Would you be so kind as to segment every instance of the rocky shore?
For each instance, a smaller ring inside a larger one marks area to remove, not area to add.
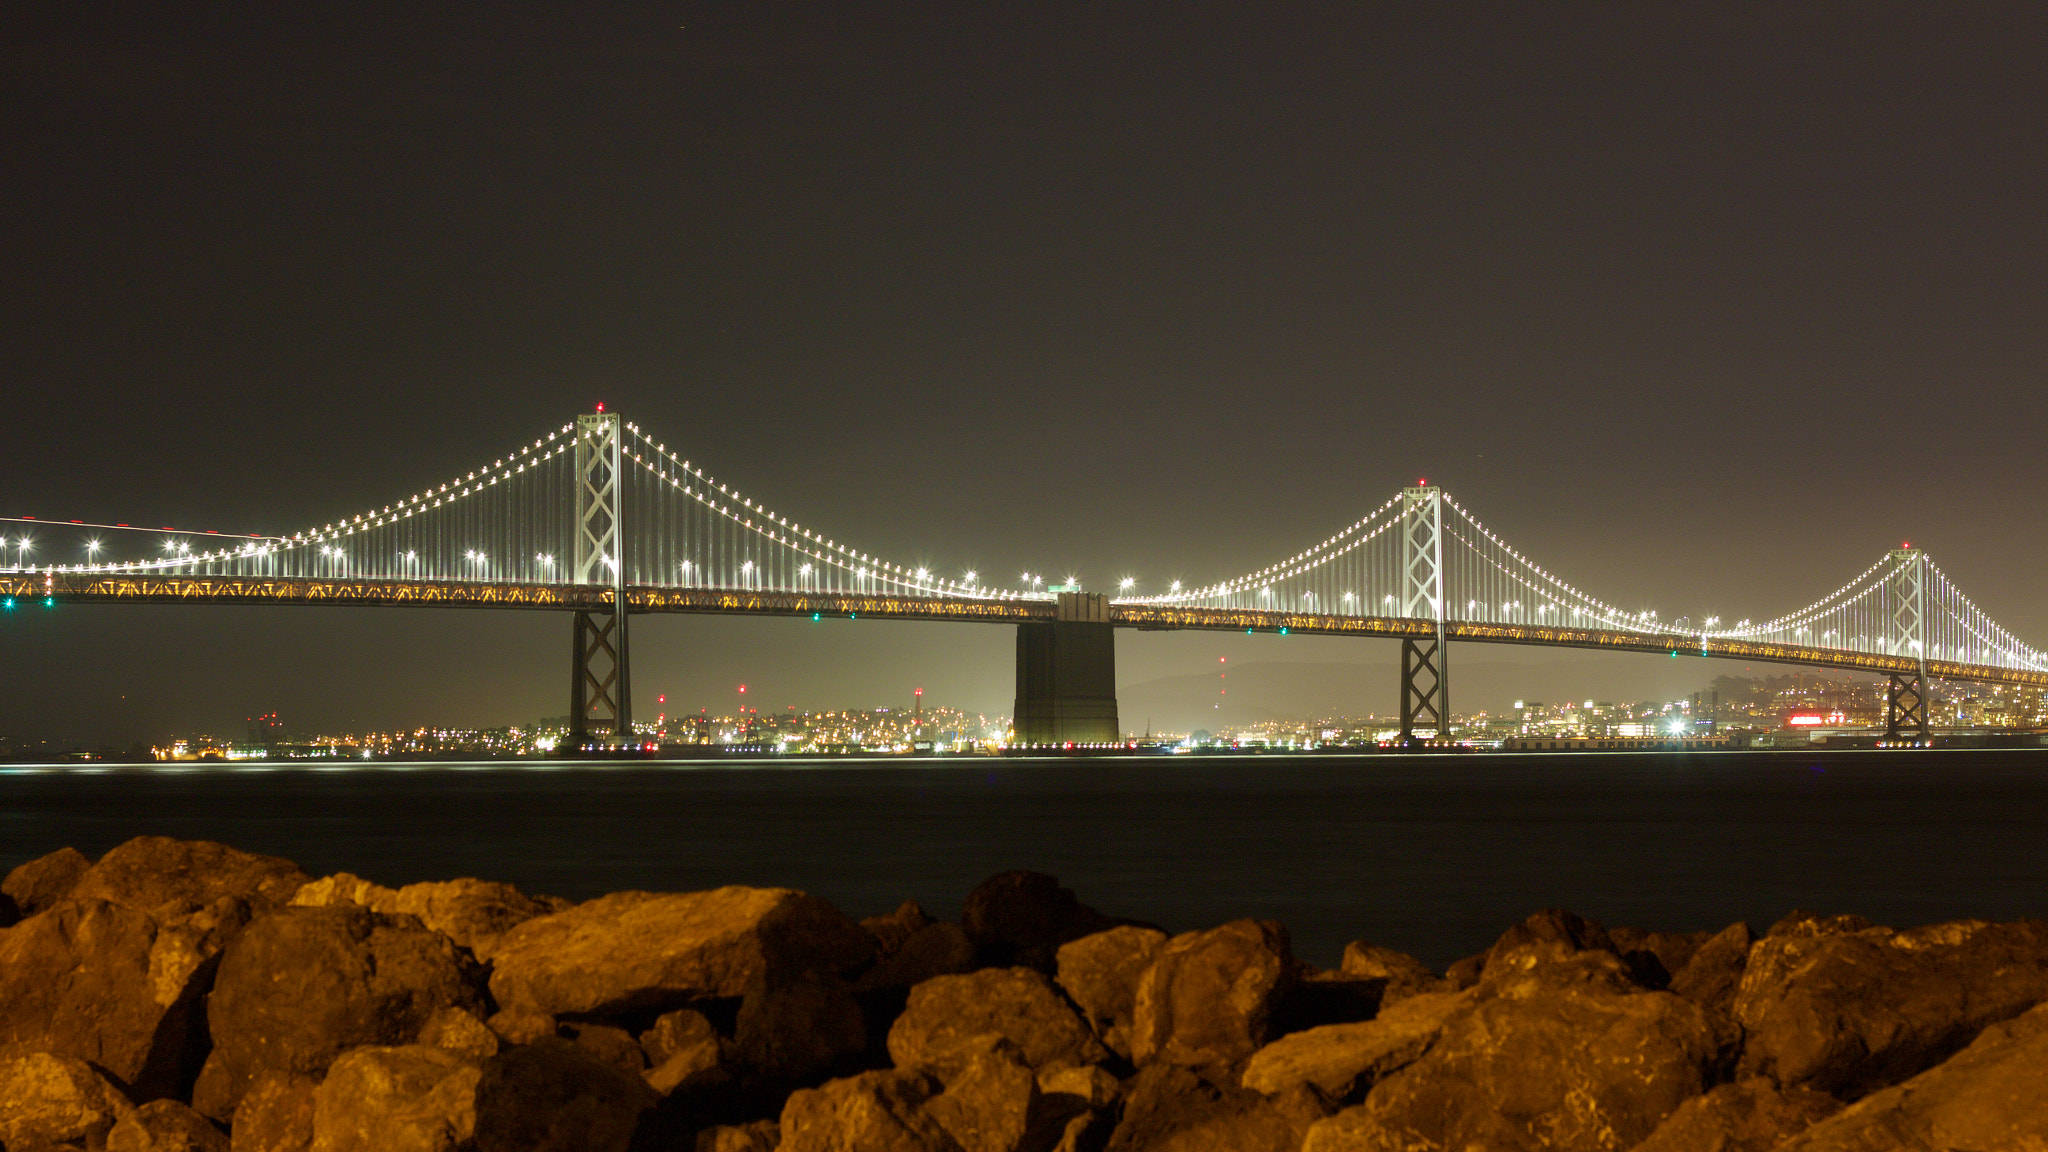
[[[1792,913],[1758,937],[1744,924],[1692,935],[1606,927],[1562,911],[1541,911],[1440,975],[1400,952],[1357,941],[1332,971],[1298,961],[1280,924],[1245,920],[1178,934],[1096,913],[1046,875],[996,875],[970,894],[960,923],[932,919],[914,903],[861,922],[797,890],[732,887],[693,893],[617,892],[579,905],[472,878],[389,889],[346,873],[314,878],[289,861],[209,843],[141,837],[94,861],[67,849],[13,868],[0,895],[0,1151],[184,1152],[512,1152],[1102,1152],[1463,1152],[1469,1148],[1695,1152],[2048,1148],[2048,922],[1958,922],[1899,931],[1853,917]]]

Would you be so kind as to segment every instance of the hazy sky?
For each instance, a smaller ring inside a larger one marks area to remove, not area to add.
[[[815,4],[784,1],[596,6],[12,4],[1,15],[1,365],[12,415],[0,429],[0,513],[287,533],[472,468],[601,400],[773,506],[869,551],[946,568],[1208,581],[1280,559],[1427,475],[1549,568],[1605,599],[1679,615],[1759,616],[1816,599],[1910,536],[1996,617],[2034,644],[2048,642],[2041,393],[2048,329],[2048,14],[2020,4]],[[75,607],[1,626],[0,734],[144,735],[282,708],[296,727],[509,721],[565,711],[567,619],[482,613]],[[636,686],[713,707],[749,678],[802,705],[889,703],[922,683],[933,700],[1007,709],[1013,638],[1004,628],[666,619],[640,629]],[[1180,675],[1232,660],[1391,660],[1392,649],[1123,634],[1124,681]],[[1557,661],[1496,647],[1469,659]]]

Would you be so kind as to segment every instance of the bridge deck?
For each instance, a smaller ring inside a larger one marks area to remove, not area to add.
[[[52,596],[65,603],[108,603],[480,608],[564,611],[610,609],[612,592],[604,586],[548,583],[377,580],[373,579],[140,575],[64,572],[0,574],[0,594],[20,598]],[[1053,600],[947,598],[837,592],[788,592],[641,586],[626,591],[631,612],[841,617],[1014,624],[1055,618]],[[1521,644],[1732,659],[1880,673],[1917,671],[1917,662],[1909,657],[1828,648],[1666,634],[1452,621],[1445,624],[1447,638],[1463,642]],[[1111,603],[1110,623],[1142,630],[1203,630],[1394,638],[1434,636],[1434,624],[1424,620]],[[1929,660],[1928,672],[1939,678],[2048,688],[2048,673]]]

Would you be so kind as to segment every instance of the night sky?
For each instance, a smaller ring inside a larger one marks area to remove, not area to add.
[[[2042,383],[2048,364],[2048,18],[2038,6],[1778,2],[1755,4],[1103,4],[209,5],[13,3],[0,14],[0,243],[4,243],[0,513],[283,534],[394,498],[490,459],[602,401],[768,504],[866,550],[943,570],[1210,581],[1284,558],[1426,475],[1562,577],[1627,608],[1757,618],[1815,600],[1909,537],[2022,639],[2048,643]],[[0,737],[122,740],[214,727],[276,707],[296,729],[522,721],[566,710],[568,620],[546,614],[73,606],[1,627]],[[1008,710],[1013,636],[1006,628],[665,618],[636,631],[637,708],[726,706],[742,680],[768,705],[939,703]],[[1122,633],[1119,672],[1128,685],[1240,661],[1391,662],[1390,644]],[[1452,659],[1531,662],[1531,695],[1654,663],[1475,647]],[[1737,669],[1691,663],[1691,682]]]

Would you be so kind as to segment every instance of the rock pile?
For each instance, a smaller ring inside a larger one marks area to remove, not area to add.
[[[1691,935],[1610,928],[1562,911],[1540,912],[1442,975],[1389,948],[1355,942],[1333,972],[1297,960],[1283,926],[1249,919],[1182,934],[1102,916],[1046,875],[1007,872],[973,892],[960,925],[933,919],[914,903],[859,923],[804,892],[738,887],[691,893],[620,892],[576,905],[473,879],[389,889],[345,873],[315,880],[287,861],[212,844],[143,837],[92,861],[69,849],[19,866],[0,892],[0,1152],[570,1152],[1462,1152],[1467,1149],[1698,1152],[2048,1148],[2048,924],[1959,922],[1898,932],[1851,917],[1792,914],[1757,938],[1746,925]]]

